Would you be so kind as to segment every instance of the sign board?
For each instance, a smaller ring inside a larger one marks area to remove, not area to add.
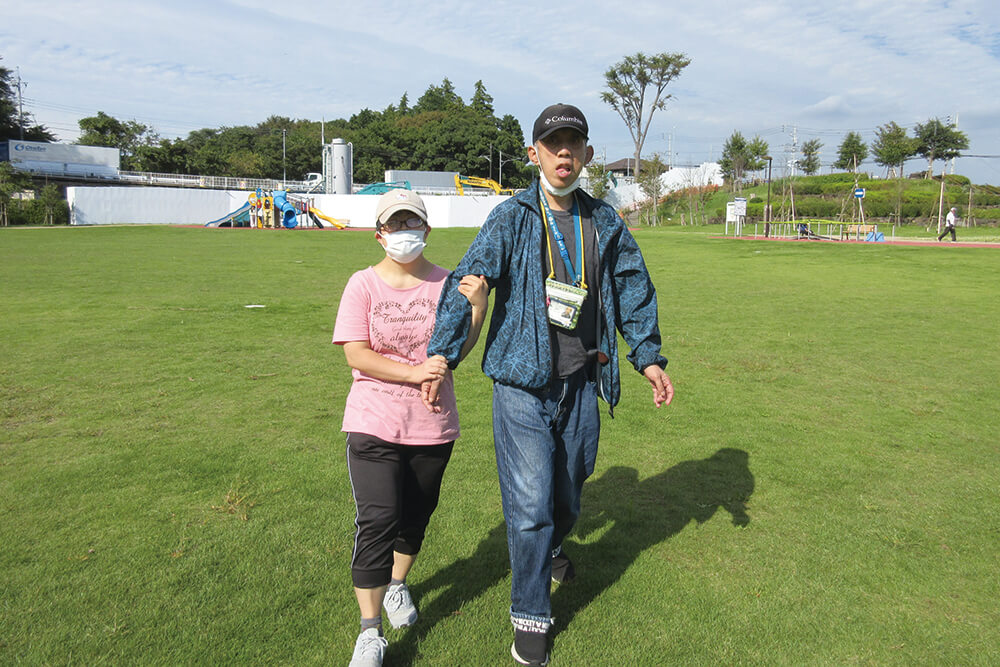
[[[118,148],[99,147],[27,141],[13,141],[8,141],[7,159],[13,163],[28,162],[44,162],[61,164],[66,163],[80,165],[95,165],[118,169],[120,164],[120,152]]]
[[[865,194],[865,189],[859,187],[854,190],[854,197],[860,199],[864,198]]]
[[[738,218],[735,212],[735,202],[727,202],[726,207],[726,223],[732,222],[736,222]]]
[[[746,198],[735,198],[734,203],[734,211],[735,215],[740,216],[746,216],[747,204]]]

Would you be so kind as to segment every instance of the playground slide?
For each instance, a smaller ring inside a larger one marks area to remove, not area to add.
[[[297,216],[297,209],[286,198],[286,191],[276,190],[273,193],[273,199],[274,207],[280,211],[282,215],[282,225],[286,228],[291,229],[296,227],[298,223]]]
[[[249,222],[249,216],[250,204],[247,202],[236,210],[216,220],[206,223],[204,227],[210,227],[237,226],[237,222]]]
[[[309,212],[318,226],[323,228],[332,227],[339,229],[343,229],[347,226],[342,222],[324,214],[317,209],[310,207]]]

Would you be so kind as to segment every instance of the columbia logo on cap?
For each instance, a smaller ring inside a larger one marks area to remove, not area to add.
[[[547,126],[554,122],[569,122],[577,124],[582,127],[584,123],[580,119],[576,117],[560,116],[553,116],[545,119],[545,125]]]

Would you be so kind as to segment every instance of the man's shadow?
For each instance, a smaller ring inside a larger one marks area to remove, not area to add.
[[[734,526],[745,526],[750,522],[746,505],[754,489],[754,479],[748,465],[749,455],[743,450],[723,448],[707,459],[682,462],[658,474],[640,481],[637,470],[625,467],[611,467],[600,478],[586,483],[583,492],[583,511],[572,536],[583,538],[609,525],[606,532],[593,544],[567,544],[567,553],[578,564],[579,574],[575,581],[553,591],[553,614],[558,620],[553,631],[556,635],[569,624],[577,613],[618,580],[644,550],[677,534],[692,520],[700,524],[710,519],[720,507],[730,513]],[[439,623],[461,615],[462,605],[484,594],[505,578],[510,572],[505,525],[502,521],[490,531],[471,556],[455,561],[426,580],[411,586],[420,614],[419,622],[391,641],[389,658],[394,666],[412,664],[418,656],[420,643]],[[440,589],[440,593],[426,605],[420,601]]]
[[[625,467],[613,467],[584,487],[581,516],[571,537],[585,538],[597,531],[607,528],[605,533],[593,544],[567,544],[567,553],[577,566],[577,576],[574,581],[553,591],[553,615],[559,620],[552,631],[557,634],[568,626],[577,613],[621,578],[643,551],[676,535],[692,521],[701,524],[711,519],[719,508],[727,510],[735,527],[748,526],[747,503],[754,490],[754,478],[749,467],[749,454],[742,450],[723,447],[709,458],[682,462],[660,473],[640,481],[637,470]]]

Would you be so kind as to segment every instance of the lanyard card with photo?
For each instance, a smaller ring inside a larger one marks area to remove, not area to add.
[[[587,290],[568,284],[562,283],[552,279],[547,279],[545,284],[546,290],[548,313],[548,318],[551,323],[568,330],[574,330],[577,325],[581,309],[587,294]]]

